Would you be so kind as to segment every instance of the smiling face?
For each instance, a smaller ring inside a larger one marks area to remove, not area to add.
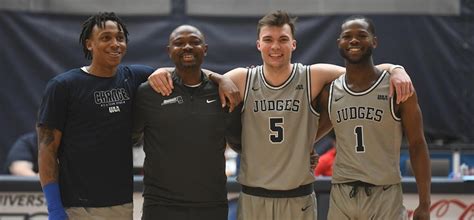
[[[178,69],[187,68],[200,68],[201,64],[203,63],[203,59],[207,51],[207,44],[205,44],[204,38],[201,32],[196,28],[188,25],[184,25],[175,29],[170,36],[169,40],[168,51],[169,56],[175,64]]]
[[[355,64],[363,62],[371,59],[373,49],[376,48],[377,44],[376,38],[370,30],[369,25],[365,20],[361,19],[356,19],[354,20],[350,20],[344,23],[341,27],[341,32],[340,36],[337,41],[338,43],[339,51],[342,57],[344,57],[347,62]]]
[[[114,68],[119,65],[122,59],[126,52],[127,46],[126,39],[124,33],[122,29],[118,27],[117,23],[109,20],[104,23],[104,27],[100,28],[99,26],[95,25],[90,36],[86,41],[87,50],[91,51],[92,57],[92,64],[97,66],[109,68]]]
[[[259,35],[259,39],[257,41],[257,47],[261,54],[264,64],[274,68],[280,68],[286,65],[290,65],[292,52],[296,47],[296,41],[293,37],[292,33],[291,28],[287,23],[282,26],[265,26],[261,27]]]

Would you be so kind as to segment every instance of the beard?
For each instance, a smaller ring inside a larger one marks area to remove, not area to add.
[[[184,55],[186,53],[182,52],[184,53],[177,54],[176,58],[172,59],[176,62],[174,62],[177,67],[192,69],[193,68],[200,68],[201,64],[203,63],[203,59],[204,55],[202,54],[196,53],[192,53],[194,59],[190,60],[185,60]]]
[[[345,59],[345,61],[351,64],[358,64],[366,61],[370,59],[372,55],[373,51],[373,48],[369,47],[360,57],[354,58],[349,55],[345,49],[339,48],[339,52],[341,56]]]

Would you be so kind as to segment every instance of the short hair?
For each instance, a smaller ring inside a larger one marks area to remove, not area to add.
[[[99,13],[88,18],[82,25],[82,30],[79,39],[79,41],[82,45],[84,54],[86,59],[92,59],[92,55],[91,51],[89,51],[86,44],[86,40],[90,38],[93,29],[96,25],[101,28],[104,28],[107,21],[112,21],[116,23],[120,31],[124,33],[126,43],[128,43],[128,31],[126,26],[118,16],[113,12],[99,12]]]
[[[172,37],[173,36],[177,33],[179,29],[187,28],[194,32],[196,32],[202,39],[202,41],[205,45],[205,38],[204,34],[200,31],[200,29],[195,26],[186,24],[182,24],[184,25],[180,25],[173,30],[169,36],[169,43],[171,43],[170,41]]]
[[[259,20],[257,27],[257,38],[259,38],[260,31],[262,27],[267,26],[274,26],[281,27],[287,24],[290,26],[291,30],[292,37],[295,38],[295,25],[297,18],[298,17],[292,17],[286,12],[282,10],[278,10],[269,13]]]
[[[371,32],[374,37],[376,33],[375,30],[375,26],[372,20],[369,18],[363,15],[352,15],[344,20],[341,25],[341,29],[344,24],[350,21],[357,20],[363,20],[368,23],[368,28],[369,32]]]

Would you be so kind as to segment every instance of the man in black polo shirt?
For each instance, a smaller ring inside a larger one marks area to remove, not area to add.
[[[227,142],[232,145],[240,145],[240,110],[236,109],[231,113],[221,107],[218,92],[218,87],[202,72],[201,67],[207,48],[203,34],[195,27],[188,25],[183,25],[176,28],[171,34],[169,38],[168,52],[175,65],[175,69],[172,74],[172,78],[175,88],[169,96],[164,96],[155,92],[147,81],[138,88],[134,110],[134,136],[139,137],[144,134],[144,149],[146,156],[144,164],[144,194],[143,219],[170,219],[174,220],[185,219],[205,220],[210,219],[216,220],[227,219],[228,212],[224,153]]]

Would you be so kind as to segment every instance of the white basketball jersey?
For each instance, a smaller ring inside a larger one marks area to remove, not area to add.
[[[336,157],[333,169],[332,183],[338,183],[357,181],[357,180],[377,185],[387,185],[401,182],[401,176],[399,167],[400,149],[402,138],[402,128],[400,118],[394,113],[394,99],[388,97],[389,89],[389,75],[385,70],[373,85],[365,91],[359,92],[351,91],[347,85],[345,80],[346,74],[342,75],[331,84],[329,99],[329,107],[330,118],[336,134]]]
[[[242,150],[240,168],[238,180],[243,185],[255,187],[260,187],[271,190],[287,190],[296,188],[300,186],[314,182],[314,175],[310,167],[310,154],[318,126],[319,114],[311,107],[310,67],[300,64],[293,64],[291,75],[281,86],[272,86],[266,82],[263,71],[263,65],[248,70],[242,114]]]

